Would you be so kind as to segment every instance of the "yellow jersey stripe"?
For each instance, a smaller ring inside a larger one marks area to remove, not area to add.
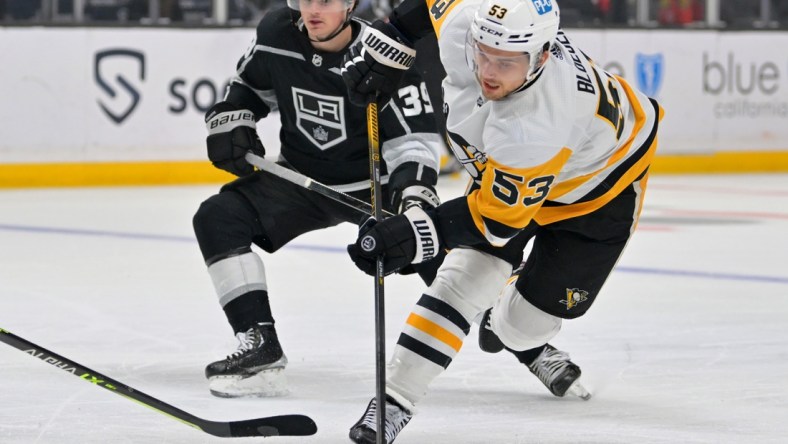
[[[585,215],[599,209],[612,200],[628,187],[648,166],[657,148],[657,140],[655,137],[653,142],[644,156],[633,165],[621,178],[618,182],[604,194],[596,199],[585,202],[557,207],[542,207],[533,219],[540,225],[545,225],[562,220]]]
[[[630,152],[635,139],[642,130],[647,120],[647,116],[639,101],[635,100],[631,100],[631,87],[620,76],[615,76],[628,96],[635,116],[635,123],[627,139],[616,151],[610,158],[603,168],[593,172],[567,180],[553,187],[548,197],[551,201],[557,199],[581,186],[607,168],[617,163],[624,158],[626,154]],[[662,112],[660,107],[660,114]]]
[[[563,220],[584,215],[592,212],[600,208],[609,202],[619,194],[635,180],[650,165],[658,144],[658,139],[656,136],[651,145],[642,157],[604,194],[596,199],[585,202],[556,207],[542,207],[539,212],[533,219],[538,223],[544,225]]]
[[[613,76],[619,81],[627,96],[632,107],[635,118],[635,123],[628,139],[609,159],[606,166],[612,165],[616,163],[624,157],[629,152],[636,137],[641,131],[646,123],[647,117],[643,108],[638,100],[633,100],[635,97],[631,87],[624,79],[619,76]]]
[[[568,148],[563,148],[555,156],[544,164],[528,168],[512,168],[499,163],[493,157],[488,157],[483,174],[480,188],[474,191],[467,196],[468,205],[476,227],[482,234],[487,235],[483,218],[490,219],[512,228],[521,229],[525,227],[539,210],[549,191],[540,189],[535,183],[541,178],[555,178],[573,152]],[[536,202],[532,204],[523,203],[527,199]],[[514,193],[508,187],[514,187]],[[502,197],[510,201],[505,202]]]
[[[461,3],[462,0],[426,0],[427,6],[436,36],[440,39],[440,31],[445,19],[454,7]]]
[[[592,212],[608,203],[634,181],[652,163],[658,144],[658,137],[656,136],[644,154],[606,193],[595,199],[585,202],[554,207],[542,207],[534,220],[541,225],[547,224],[570,218],[581,216]],[[619,78],[622,87],[632,106],[636,116],[636,123],[630,136],[625,144],[628,150],[639,132],[643,130],[646,119],[645,113],[638,101],[634,91],[624,80]],[[661,120],[664,115],[663,109],[659,105],[656,120]]]

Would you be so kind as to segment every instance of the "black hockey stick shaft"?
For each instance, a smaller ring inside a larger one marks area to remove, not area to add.
[[[218,437],[278,436],[282,435],[303,436],[316,434],[317,428],[312,418],[302,415],[285,415],[259,418],[239,421],[223,422],[204,420],[184,411],[62,356],[48,350],[14,334],[0,327],[0,341],[97,386],[129,399],[177,420],[189,426]]]
[[[384,272],[384,260],[382,255],[377,257],[374,287],[375,303],[376,370],[376,403],[377,407],[376,416],[376,444],[386,444],[385,431],[386,397],[385,392],[386,387],[385,362],[385,337]],[[378,107],[376,98],[367,105],[367,121],[370,167],[370,176],[372,217],[378,221],[382,221],[383,213],[380,199],[382,195],[380,179],[381,174],[379,134],[378,125]]]
[[[245,156],[245,160],[250,164],[261,170],[293,183],[304,188],[318,193],[324,196],[332,199],[358,211],[366,215],[371,215],[373,210],[370,203],[361,200],[312,179],[296,171],[287,168],[272,161],[249,152]],[[383,213],[387,216],[392,216],[393,214],[383,209]]]

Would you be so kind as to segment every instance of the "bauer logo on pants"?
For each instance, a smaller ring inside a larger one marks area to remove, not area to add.
[[[347,132],[345,127],[344,98],[339,96],[330,96],[318,94],[304,89],[292,88],[294,105],[296,113],[296,124],[300,132],[306,136],[314,145],[323,150],[333,147],[347,139]]]

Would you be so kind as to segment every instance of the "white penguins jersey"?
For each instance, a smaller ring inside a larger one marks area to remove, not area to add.
[[[467,64],[465,44],[474,14],[482,0],[426,0],[435,32],[438,36],[442,62],[448,74],[443,83],[448,140],[455,155],[474,179],[475,185],[466,197],[473,223],[480,233],[491,245],[502,246],[533,220],[542,225],[590,213],[610,201],[634,181],[645,174],[656,149],[656,129],[663,112],[658,104],[630,86],[624,79],[608,73],[593,63],[561,30],[551,49],[549,58],[538,78],[526,88],[498,101],[485,101],[474,73]]]

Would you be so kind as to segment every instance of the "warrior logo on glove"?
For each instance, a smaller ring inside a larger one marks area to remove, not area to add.
[[[360,245],[362,250],[366,252],[371,252],[375,249],[376,245],[376,242],[374,237],[368,235],[363,237],[360,241]]]
[[[378,257],[383,256],[383,268],[386,275],[397,271],[410,264],[417,264],[434,258],[439,248],[439,240],[436,228],[430,216],[419,207],[415,206],[400,214],[379,222],[372,218],[368,219],[361,227],[356,243],[348,245],[348,252],[351,258],[358,268],[370,275],[375,275]]]
[[[408,68],[412,66],[415,60],[415,51],[400,44],[381,33],[373,29],[367,28],[364,43],[367,47],[371,55],[378,61],[392,67],[398,68],[403,67]],[[398,47],[403,48],[401,51]],[[386,59],[392,63],[387,62]]]
[[[436,241],[434,233],[434,228],[428,220],[415,220],[411,221],[416,234],[418,235],[419,243],[420,248],[416,248],[421,251],[421,257],[422,261],[428,260],[434,258],[436,253]]]
[[[409,42],[390,24],[377,20],[365,29],[359,42],[350,48],[345,57],[341,73],[344,81],[348,88],[349,98],[352,103],[359,106],[364,106],[378,94],[378,103],[386,103],[397,88],[406,70],[413,65],[417,53]]]

